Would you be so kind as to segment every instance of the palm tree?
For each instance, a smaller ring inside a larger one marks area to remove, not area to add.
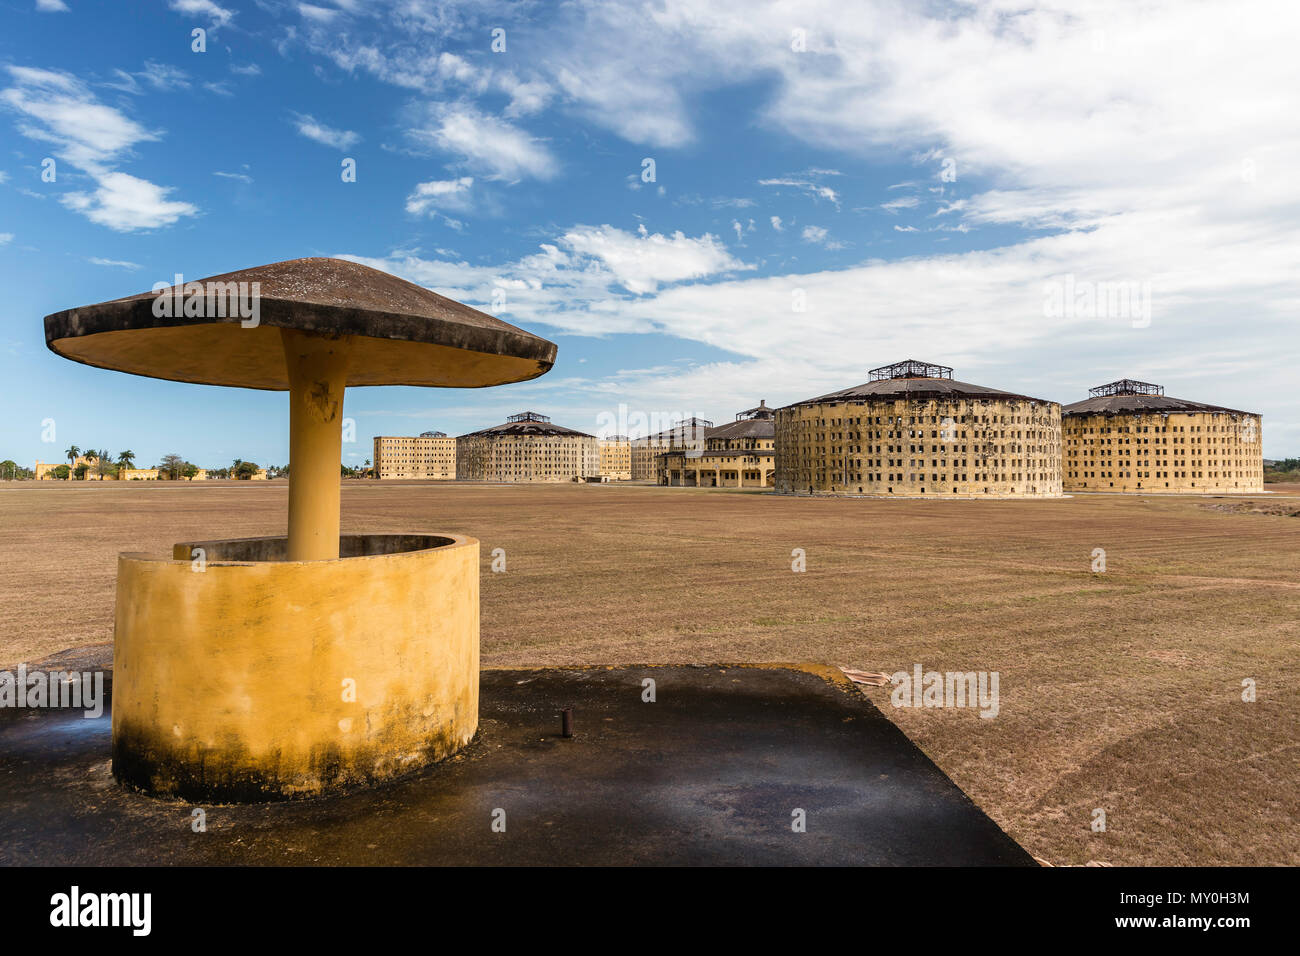
[[[117,462],[120,467],[129,469],[133,468],[135,456],[133,452],[129,450],[125,450],[118,455]]]
[[[72,445],[66,450],[65,454],[68,458],[70,463],[69,468],[69,480],[73,480],[73,470],[75,466],[76,458],[82,453],[77,445]]]

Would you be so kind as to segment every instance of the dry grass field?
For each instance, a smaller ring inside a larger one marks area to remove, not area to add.
[[[863,690],[1029,852],[1055,864],[1300,864],[1300,528],[1295,487],[1274,485],[1251,506],[1238,499],[1087,496],[1045,501],[829,500],[650,486],[508,486],[348,483],[343,491],[343,531],[447,531],[471,534],[483,542],[482,645],[485,665],[813,660],[871,670],[999,671],[1001,713],[987,721],[972,709],[894,709],[886,687]],[[0,668],[75,645],[110,641],[116,552],[167,552],[175,540],[284,533],[287,488],[284,482],[152,485],[0,484],[0,598],[4,623]],[[490,550],[506,549],[507,573],[489,573]],[[1093,808],[1106,810],[1107,832],[1090,832]],[[1094,548],[1106,549],[1107,572],[1091,572]],[[790,571],[794,548],[806,551],[807,572]],[[1246,677],[1257,682],[1257,702],[1240,700]]]

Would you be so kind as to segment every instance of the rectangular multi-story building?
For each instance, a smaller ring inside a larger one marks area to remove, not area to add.
[[[626,436],[615,435],[600,439],[600,474],[602,479],[612,481],[625,481],[632,479],[632,445]]]
[[[456,476],[456,440],[442,432],[430,431],[414,437],[392,436],[375,436],[374,441],[373,465],[376,478],[388,479],[454,480]]]

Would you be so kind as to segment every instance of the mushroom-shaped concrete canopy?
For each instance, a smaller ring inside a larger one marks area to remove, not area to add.
[[[346,260],[308,257],[240,271],[46,316],[46,345],[57,354],[94,366],[176,381],[290,391],[290,464],[288,556],[292,561],[338,559],[342,399],[346,385],[404,385],[480,387],[532,379],[550,370],[557,354],[555,344],[392,275]]]
[[[289,389],[290,381],[279,329],[349,338],[346,385],[389,385],[481,387],[527,380],[545,373],[555,363],[556,345],[498,319],[392,275],[343,259],[303,258],[252,268],[49,315],[45,319],[46,345],[57,354],[93,366],[175,381],[276,390]]]

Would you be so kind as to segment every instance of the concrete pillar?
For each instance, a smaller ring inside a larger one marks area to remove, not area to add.
[[[287,560],[296,561],[335,559],[339,558],[341,432],[343,403],[351,341],[351,336],[332,337],[282,328],[281,334],[290,385],[290,462]]]

